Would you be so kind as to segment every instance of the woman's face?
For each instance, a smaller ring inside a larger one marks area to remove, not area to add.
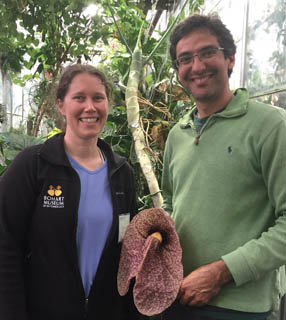
[[[98,136],[103,129],[108,116],[108,100],[105,87],[102,83],[99,77],[85,73],[81,73],[74,77],[65,96],[63,101],[59,99],[57,102],[60,113],[66,118],[66,135],[68,138],[85,140],[95,138],[97,139]]]

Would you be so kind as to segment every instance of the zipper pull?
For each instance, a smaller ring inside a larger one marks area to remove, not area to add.
[[[194,144],[197,145],[199,144],[199,140],[201,135],[199,134],[195,137]]]
[[[88,315],[88,298],[85,298],[84,309],[84,319],[87,319]]]

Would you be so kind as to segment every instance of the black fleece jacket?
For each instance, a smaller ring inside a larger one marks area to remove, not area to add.
[[[121,245],[118,241],[119,215],[129,213],[131,219],[137,212],[134,177],[132,169],[126,160],[112,152],[111,148],[103,141],[99,139],[98,144],[103,151],[107,159],[113,206],[113,222],[88,299],[85,296],[80,274],[78,262],[76,240],[77,218],[81,187],[79,177],[68,161],[63,145],[63,133],[47,140],[44,144],[27,148],[18,155],[0,180],[0,320],[81,320],[85,319],[94,320],[136,320],[139,316],[133,304],[131,295],[124,297],[118,296],[116,280]]]

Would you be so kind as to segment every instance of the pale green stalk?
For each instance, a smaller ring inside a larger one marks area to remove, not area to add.
[[[132,59],[130,69],[125,98],[126,102],[127,110],[127,116],[128,122],[134,141],[136,154],[138,159],[140,163],[141,168],[146,179],[152,199],[154,207],[161,207],[162,203],[162,197],[157,179],[153,170],[152,164],[148,155],[146,151],[145,141],[145,137],[140,123],[140,119],[138,97],[138,88],[140,79],[140,75],[142,68],[142,60],[141,37],[143,28],[143,24],[142,24],[138,37],[136,46],[132,55]]]

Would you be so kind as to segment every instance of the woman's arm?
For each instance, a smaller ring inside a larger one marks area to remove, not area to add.
[[[26,317],[24,273],[23,267],[28,243],[28,226],[33,213],[34,202],[37,194],[36,185],[36,171],[37,165],[35,148],[30,148],[19,153],[0,180],[0,319],[5,319],[14,320],[18,319],[25,320]]]

